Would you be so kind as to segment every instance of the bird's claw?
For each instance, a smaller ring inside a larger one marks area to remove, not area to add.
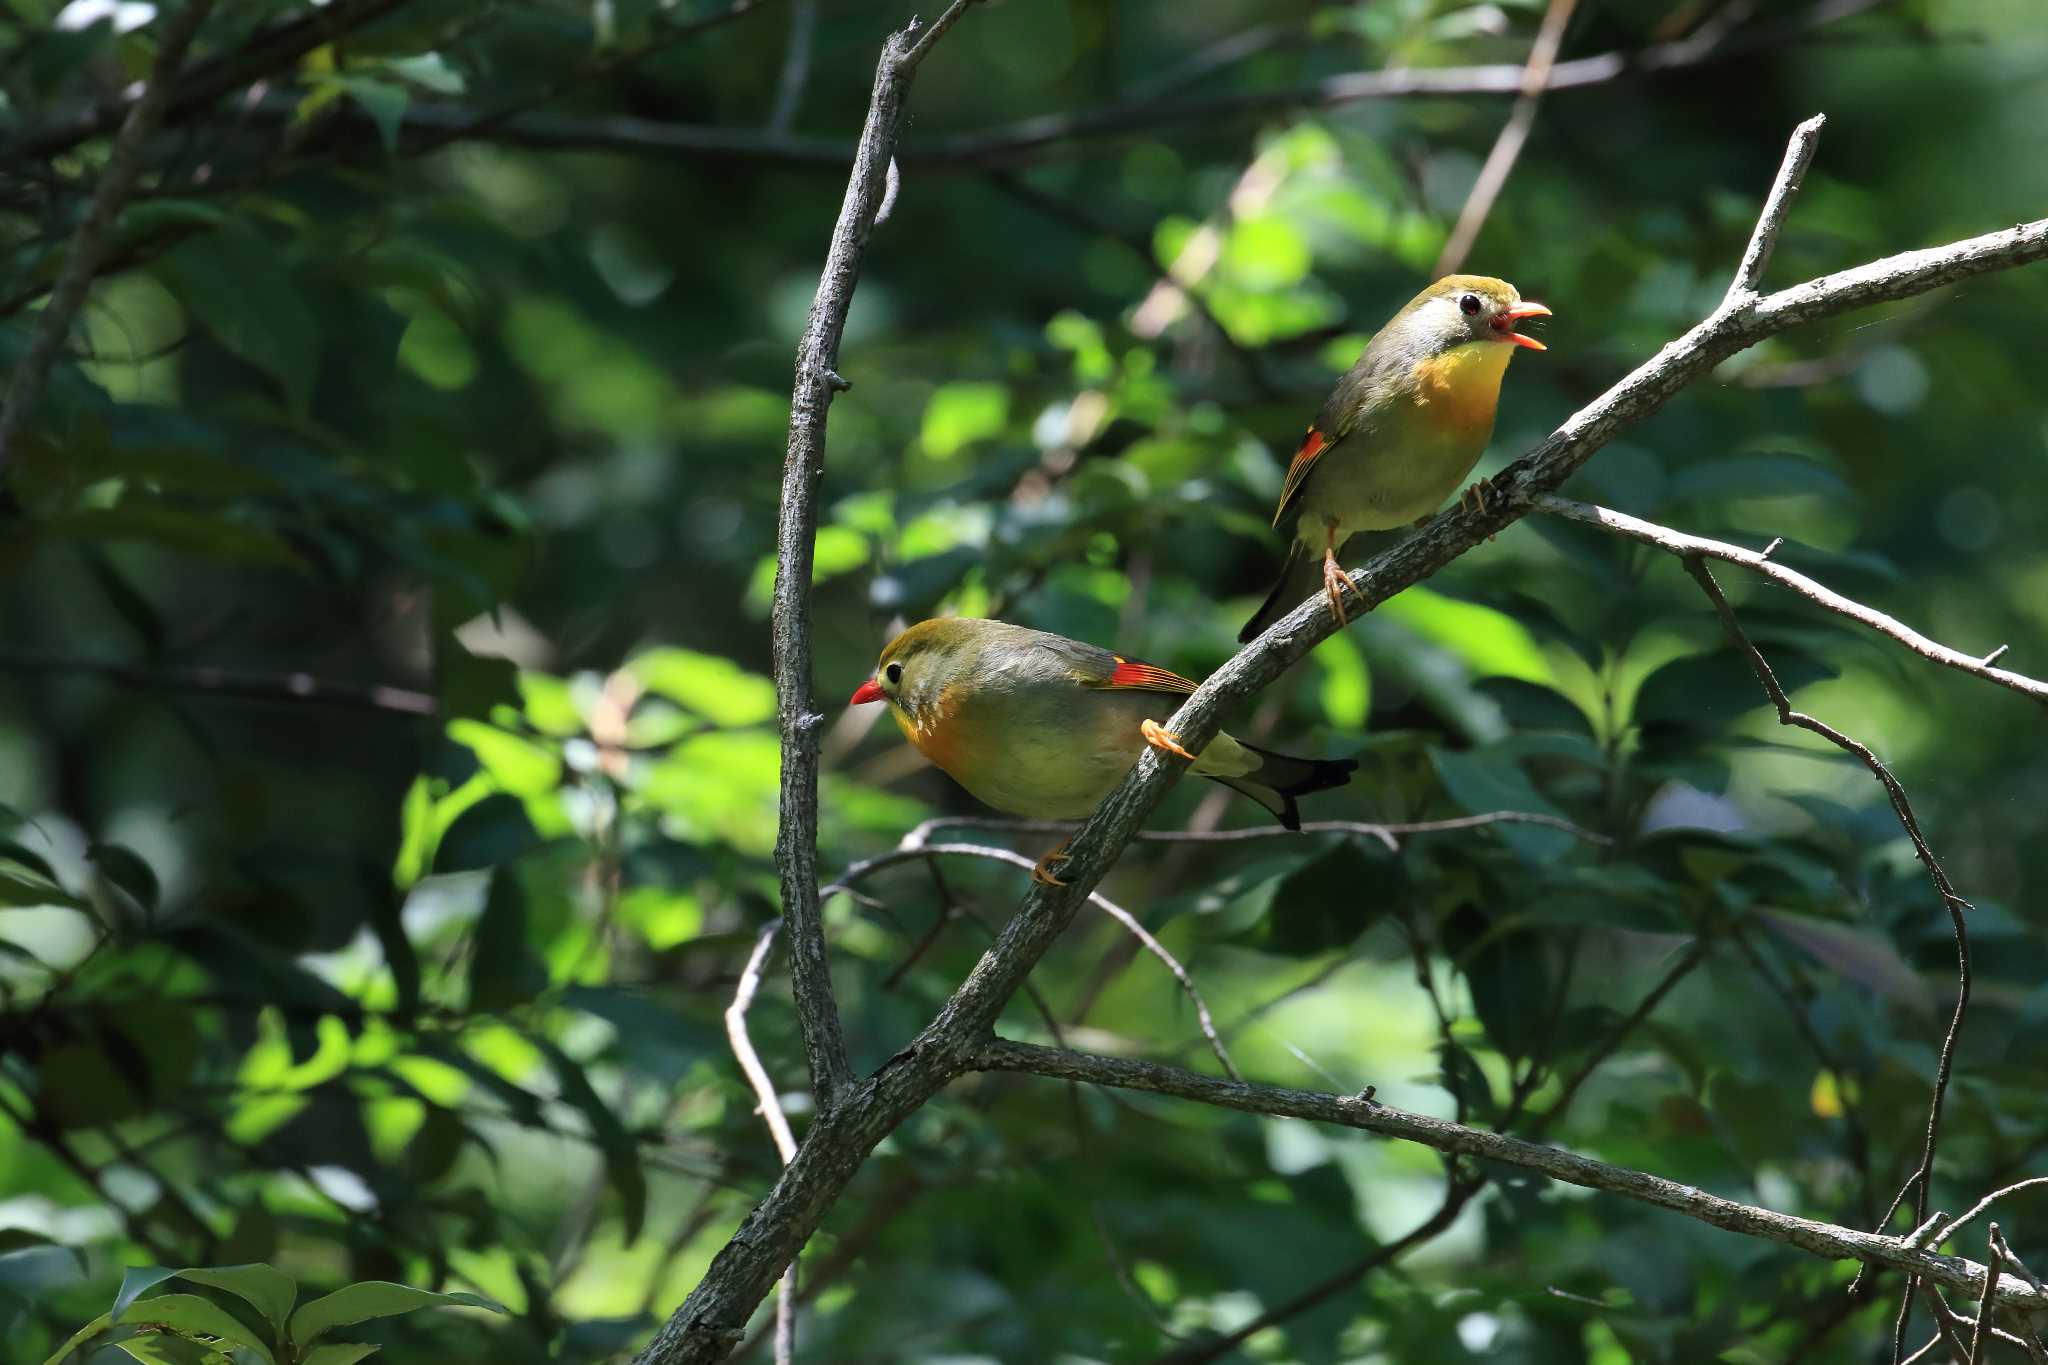
[[[1066,843],[1062,843],[1046,853],[1035,863],[1030,873],[1030,879],[1037,884],[1060,888],[1067,883],[1053,875],[1051,868],[1067,860]]]
[[[1460,509],[1484,515],[1489,514],[1496,491],[1489,479],[1479,479],[1461,491],[1459,501]],[[1488,534],[1487,539],[1490,544],[1496,538],[1494,534]]]
[[[1179,756],[1191,762],[1195,761],[1197,756],[1184,748],[1173,734],[1167,731],[1155,721],[1148,719],[1141,722],[1141,733],[1146,742],[1154,747]]]
[[[1348,590],[1358,594],[1363,602],[1362,592],[1336,561],[1333,555],[1326,555],[1323,570],[1323,585],[1334,616],[1340,628],[1348,624],[1348,615],[1343,604],[1343,594]]]

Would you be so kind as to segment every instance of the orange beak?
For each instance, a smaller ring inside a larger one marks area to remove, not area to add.
[[[852,706],[883,700],[885,694],[876,680],[871,678],[856,689],[847,705]]]
[[[1552,316],[1551,310],[1540,302],[1524,301],[1506,308],[1493,319],[1492,326],[1501,333],[1502,339],[1526,348],[1541,351],[1548,349],[1542,342],[1513,330],[1516,323],[1527,318]]]

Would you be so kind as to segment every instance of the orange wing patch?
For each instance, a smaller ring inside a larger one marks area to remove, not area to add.
[[[1147,663],[1127,660],[1117,655],[1116,666],[1102,685],[1110,688],[1148,690],[1181,694],[1189,694],[1196,690],[1197,684],[1170,671]]]
[[[1303,484],[1314,461],[1328,446],[1324,436],[1316,427],[1310,426],[1291,461],[1277,505],[1272,524],[1277,527],[1283,515]]]

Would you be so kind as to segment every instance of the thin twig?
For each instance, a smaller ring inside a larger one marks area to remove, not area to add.
[[[768,1127],[782,1164],[786,1167],[796,1155],[796,1141],[774,1085],[750,1040],[746,1017],[760,985],[765,964],[782,923],[779,918],[764,925],[741,975],[733,998],[724,1015],[729,1043],[758,1100],[759,1110]],[[774,1358],[777,1365],[791,1365],[794,1353],[794,1312],[797,1292],[796,1277],[797,1264],[793,1259],[780,1278],[774,1332]]]
[[[255,700],[362,708],[414,716],[433,716],[439,711],[439,701],[433,694],[387,685],[342,682],[303,672],[272,672],[201,665],[147,667],[110,660],[57,656],[17,650],[0,650],[0,673],[66,676],[96,676],[135,689],[202,693]]]
[[[1789,142],[1742,259],[1724,297],[1724,306],[1735,306],[1756,294],[1793,200],[1814,157],[1826,116],[1816,115],[1798,125]]]
[[[211,9],[212,0],[189,0],[185,8],[166,21],[145,87],[122,121],[96,185],[85,219],[72,237],[64,265],[35,326],[24,355],[15,368],[0,413],[0,476],[19,452],[17,448],[42,395],[43,388],[95,277],[113,222],[127,202],[142,168],[142,147],[158,125],[190,43]]]
[[[789,927],[794,995],[817,1107],[828,1113],[852,1080],[819,917],[816,863],[820,716],[814,708],[810,604],[820,481],[825,464],[828,409],[845,382],[837,375],[841,339],[867,243],[879,210],[910,84],[924,57],[972,1],[955,0],[928,28],[912,23],[890,37],[878,62],[868,115],[797,357],[778,521],[778,545],[771,625],[781,747],[780,804],[776,853],[784,914]]]
[[[1478,174],[1434,267],[1436,277],[1453,273],[1463,264],[1515,165],[1529,133],[1577,0],[1550,0],[1525,64],[1519,91],[1510,112]]]
[[[1199,1028],[1224,1071],[1235,1080],[1243,1079],[1216,1029],[1207,1003],[1189,973],[1171,952],[1130,913],[1098,892],[1090,891],[1088,901],[1115,920],[1175,977],[1195,1010]],[[819,890],[819,901],[845,890],[872,873],[902,862],[943,856],[966,857],[1005,863],[1029,871],[1036,866],[1033,859],[1008,849],[972,844],[927,844],[922,842],[850,865],[835,882]]]
[[[1599,845],[1612,845],[1612,838],[1548,813],[1504,810],[1426,821],[1393,822],[1307,821],[1294,831],[1270,824],[1222,830],[1180,830],[1140,831],[1133,836],[1132,842],[1171,844],[1219,844],[1323,834],[1343,834],[1375,839],[1391,852],[1398,851],[1400,836],[1454,832],[1502,824],[1526,824],[1566,831],[1582,841]],[[949,815],[930,818],[906,833],[898,847],[915,850],[937,828],[974,828],[1028,834],[1062,833],[1080,829],[1085,822]]]
[[[1909,1193],[1915,1193],[1915,1220],[1924,1222],[1946,1091],[1952,1071],[1955,1049],[1966,1015],[1972,980],[1967,927],[1963,915],[1970,905],[1959,896],[1925,838],[1901,783],[1867,745],[1807,714],[1794,710],[1769,664],[1744,631],[1702,556],[1688,555],[1681,561],[1709,598],[1733,644],[1742,651],[1776,711],[1781,725],[1808,730],[1858,758],[1884,787],[1898,821],[1911,842],[1951,920],[1958,953],[1958,989],[1955,1009],[1942,1044],[1932,1087],[1923,1152],[1919,1166],[1896,1195],[1877,1225],[1883,1226]],[[1894,1360],[1903,1355],[1904,1314],[1895,1333]]]
[[[1969,1365],[1982,1365],[1985,1350],[1992,1332],[1990,1321],[1994,1304],[1994,1291],[2003,1267],[2003,1258],[1997,1239],[1998,1225],[1994,1222],[1990,1228],[1990,1237],[1985,1291],[1981,1299],[1969,1353]]]
[[[1243,1343],[1258,1332],[1299,1315],[1354,1286],[1367,1275],[1445,1231],[1484,1182],[1452,1180],[1439,1207],[1428,1219],[1393,1241],[1372,1250],[1284,1302],[1256,1316],[1223,1335],[1186,1344],[1155,1358],[1149,1365],[1205,1365],[1231,1357]]]
[[[1638,1003],[1628,1016],[1619,1022],[1589,1055],[1555,1102],[1531,1126],[1531,1135],[1540,1138],[1548,1131],[1553,1122],[1564,1114],[1583,1084],[1600,1065],[1611,1056],[1642,1022],[1648,1018],[1667,995],[1704,960],[1708,945],[1705,938],[1696,938],[1688,950]]]
[[[783,65],[778,80],[775,99],[765,125],[770,132],[784,133],[793,125],[808,83],[817,24],[818,0],[793,0]]]
[[[1531,499],[1535,510],[1602,528],[1681,557],[1701,556],[1735,564],[1755,572],[1821,608],[1854,621],[1892,639],[1926,659],[1997,684],[2041,702],[2048,703],[2048,682],[1991,666],[2003,648],[1987,656],[1974,656],[1935,642],[1893,618],[1768,558],[1766,553],[1681,532],[1607,508],[1546,494]]]
[[[1932,1240],[1931,1245],[1939,1246],[2005,1196],[2028,1188],[2048,1186],[2048,1176],[2025,1179],[2006,1186],[1987,1194],[1976,1204],[1942,1228]]]
[[[1991,1239],[2010,1268],[2028,1282],[2033,1288],[2040,1290],[2044,1288],[2044,1284],[2020,1259],[2011,1249],[2000,1231],[1994,1226],[1990,1234]]]

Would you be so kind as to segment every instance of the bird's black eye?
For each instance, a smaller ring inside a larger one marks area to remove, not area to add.
[[[893,661],[885,667],[884,674],[887,681],[892,686],[900,683],[903,671],[902,664]]]
[[[1459,305],[1461,312],[1468,316],[1476,315],[1480,312],[1483,306],[1481,299],[1475,294],[1467,293],[1460,298]]]

